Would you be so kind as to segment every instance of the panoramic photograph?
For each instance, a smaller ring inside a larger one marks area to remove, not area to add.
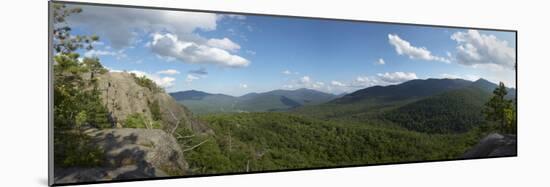
[[[64,184],[196,176],[359,166],[517,156],[517,127],[516,32],[497,30],[291,17],[151,9],[68,3],[50,3],[51,70],[53,98],[51,133],[53,140],[53,183]]]

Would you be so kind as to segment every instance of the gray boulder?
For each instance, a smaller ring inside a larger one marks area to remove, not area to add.
[[[185,175],[188,171],[188,165],[183,156],[183,152],[174,137],[161,130],[149,129],[110,129],[102,130],[90,129],[85,132],[92,137],[95,144],[105,151],[105,159],[104,163],[101,167],[85,168],[76,167],[72,168],[55,168],[55,179],[56,183],[68,183],[97,181],[144,178],[164,177],[178,175]]]
[[[514,135],[504,135],[497,133],[492,133],[483,138],[481,141],[465,153],[463,154],[462,158],[481,158],[494,157],[513,156],[517,156],[517,137]]]

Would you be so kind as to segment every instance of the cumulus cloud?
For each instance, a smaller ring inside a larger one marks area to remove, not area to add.
[[[129,73],[133,73],[137,75],[136,76],[140,77],[144,76],[150,79],[156,83],[157,85],[165,88],[169,88],[173,86],[176,79],[172,77],[162,77],[157,74],[152,74],[145,72],[137,70],[131,70],[133,71],[129,71]]]
[[[290,84],[286,84],[282,86],[284,89],[291,89],[295,88],[295,85]]]
[[[109,55],[113,56],[117,54],[116,53],[111,51],[101,50],[91,49],[93,50],[86,51],[84,54],[85,57],[95,57]]]
[[[389,43],[395,47],[396,52],[400,55],[405,55],[409,57],[411,59],[417,59],[429,61],[438,61],[448,63],[450,63],[450,60],[446,58],[432,55],[430,51],[427,48],[423,47],[416,47],[414,46],[409,42],[400,38],[398,35],[394,34],[390,34],[388,35]]]
[[[240,49],[241,48],[240,46],[229,39],[228,38],[218,39],[213,38],[208,40],[207,43],[209,46],[234,52]]]
[[[187,63],[202,64],[208,63],[209,64],[215,64],[226,67],[245,67],[251,63],[246,59],[237,55],[233,55],[227,50],[191,41],[187,41],[173,34],[167,33],[163,34],[159,33],[153,33],[150,45],[152,51],[163,57],[171,57]]]
[[[185,81],[189,83],[193,82],[195,80],[201,79],[200,78],[191,74],[188,74]]]
[[[462,79],[472,81],[478,80],[480,77],[476,75],[461,75],[453,74],[449,74],[443,73],[445,74],[440,74],[440,78],[457,79]]]
[[[451,35],[451,39],[457,42],[457,44],[455,57],[457,62],[464,65],[471,65],[471,66],[487,64],[494,64],[506,68],[513,69],[515,66],[515,52],[514,48],[510,47],[507,41],[499,40],[496,36],[492,35],[481,34],[476,30],[469,30],[466,32],[457,32]]]
[[[455,79],[460,79],[463,78],[459,75],[453,74],[440,74],[441,79],[442,78]]]
[[[192,74],[203,75],[207,75],[208,73],[206,69],[204,68],[199,68],[199,69],[187,71]]]
[[[174,69],[168,69],[166,70],[158,71],[157,74],[161,74],[170,75],[180,74],[180,72]]]
[[[332,82],[331,80],[331,85],[334,86],[344,87],[347,85],[343,83],[338,81],[333,80]]]
[[[385,63],[384,59],[380,58],[374,63],[380,65],[384,65]]]
[[[132,48],[139,43],[141,43],[140,39],[143,34],[157,33],[170,33],[170,35],[176,37],[169,37],[165,34],[161,37],[157,34],[153,34],[152,40],[157,39],[157,41],[150,41],[146,43],[145,47],[151,47],[153,51],[160,57],[166,60],[179,60],[188,63],[211,63],[231,67],[243,67],[248,65],[249,61],[237,55],[230,54],[239,50],[241,46],[228,38],[205,38],[195,31],[211,31],[216,30],[218,22],[221,18],[232,19],[245,19],[246,17],[238,15],[230,15],[220,16],[210,13],[157,10],[141,10],[128,8],[110,7],[106,7],[79,5],[83,9],[82,13],[71,16],[67,20],[69,24],[100,36],[104,40],[108,41],[110,45],[115,49],[119,49]],[[99,51],[91,51],[88,55],[116,55],[112,52]],[[167,40],[159,44],[158,39],[167,39],[178,39],[171,41]]]
[[[312,88],[317,89],[321,88],[326,84],[323,82],[317,81],[319,82],[315,82],[310,85],[308,85]]]
[[[304,76],[294,80],[291,80],[289,84],[286,84],[282,86],[283,88],[288,89],[306,88],[320,90],[326,90],[327,86],[328,86],[325,82],[319,81],[315,81],[309,76]]]
[[[99,6],[93,6],[79,5],[83,10],[80,14],[76,14],[68,17],[68,23],[75,26],[79,26],[84,28],[88,31],[106,37],[110,42],[113,47],[119,49],[128,46],[134,42],[136,35],[136,31],[149,32],[155,32],[166,31],[174,33],[181,36],[191,35],[192,31],[199,30],[208,31],[215,30],[217,25],[217,14],[207,13],[177,11],[155,10],[145,10],[141,9]]]
[[[288,75],[292,74],[292,72],[288,70],[284,70],[283,72],[282,70],[282,74],[284,74]]]
[[[122,70],[118,70],[110,68],[111,67],[104,66],[104,68],[108,70],[110,72],[116,72],[114,73],[124,72]]]
[[[113,56],[117,58],[117,59],[126,58],[127,56],[124,49],[121,49],[116,51],[99,49],[91,49],[93,50],[89,50],[84,53],[84,56],[89,58],[93,57],[108,56]]]
[[[300,78],[299,82],[303,84],[309,84],[311,82],[311,78],[308,76],[302,76],[304,77]]]
[[[337,93],[350,92],[359,89],[361,89],[378,85],[386,85],[397,84],[414,79],[418,79],[416,73],[410,72],[386,72],[384,73],[379,73],[373,76],[365,76],[367,75],[358,76],[354,79],[349,81],[343,81],[333,80],[327,83],[320,81],[315,80],[309,76],[304,76],[294,80],[291,80],[290,83],[282,85],[282,88],[287,89],[307,88],[327,92],[333,93]]]
[[[359,87],[361,88],[368,87],[376,85],[380,84],[379,83],[379,81],[374,77],[362,76],[358,76],[349,84],[347,84],[351,87]]]
[[[415,73],[411,72],[388,72],[384,73],[378,73],[377,76],[381,81],[388,83],[399,83],[410,80],[414,79],[418,79],[417,75]]]
[[[298,72],[294,72],[287,69],[287,70],[282,71],[281,73],[287,75],[297,75],[300,73]]]

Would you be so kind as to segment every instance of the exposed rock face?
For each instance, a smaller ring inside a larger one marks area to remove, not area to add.
[[[68,168],[64,169],[58,168],[55,169],[55,179],[56,183],[66,183],[94,181],[145,178],[156,177],[163,177],[177,175],[185,175],[188,169],[188,165],[183,157],[183,153],[180,147],[177,143],[174,137],[161,130],[147,129],[110,129],[102,130],[90,129],[85,132],[92,137],[95,144],[105,151],[105,161],[102,167],[86,168]]]
[[[130,73],[122,72],[109,72],[98,76],[98,86],[101,92],[101,97],[111,114],[113,125],[119,128],[124,127],[124,121],[128,115],[139,113],[151,121],[152,117],[150,104],[156,101],[160,104],[161,119],[164,125],[163,129],[168,132],[175,128],[178,120],[180,121],[179,125],[182,125],[190,129],[194,132],[199,133],[212,132],[207,126],[192,118],[192,114],[186,108],[179,104],[163,91],[155,91],[137,84],[134,78]]]
[[[484,138],[476,145],[465,153],[461,158],[482,158],[491,157],[512,156],[517,156],[517,139],[515,135],[503,135],[496,133],[492,133]]]

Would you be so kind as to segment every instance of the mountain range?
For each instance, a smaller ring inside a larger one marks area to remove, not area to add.
[[[351,117],[363,120],[368,119],[374,114],[379,114],[387,109],[393,109],[398,107],[445,93],[450,91],[473,87],[477,88],[474,92],[482,92],[489,95],[498,85],[484,79],[480,79],[476,81],[471,81],[460,79],[416,79],[395,85],[367,87],[348,94],[336,95],[315,90],[303,88],[295,90],[276,90],[260,93],[249,93],[238,97],[222,94],[216,94],[193,90],[175,92],[170,94],[175,100],[189,108],[196,114],[247,112],[292,111],[301,114],[324,118],[344,118]],[[515,89],[509,88],[507,98],[515,98]],[[472,101],[480,98],[468,98]]]
[[[240,112],[255,112],[278,111],[285,111],[302,106],[315,105],[327,102],[338,97],[338,96],[310,89],[303,88],[295,90],[276,90],[260,93],[249,93],[238,97],[222,94],[215,94],[194,90],[175,92],[170,94],[175,100],[189,108],[196,114],[223,113]]]
[[[486,102],[491,98],[492,92],[498,85],[481,78],[475,82],[459,79],[428,79],[424,80],[416,79],[396,85],[384,86],[375,86],[359,90],[323,104],[298,108],[292,112],[307,116],[329,120],[351,121],[362,123],[378,124],[382,121],[390,122],[398,127],[416,131],[432,133],[465,132],[475,126],[484,122],[482,111]],[[515,98],[516,90],[508,87],[508,99]]]

